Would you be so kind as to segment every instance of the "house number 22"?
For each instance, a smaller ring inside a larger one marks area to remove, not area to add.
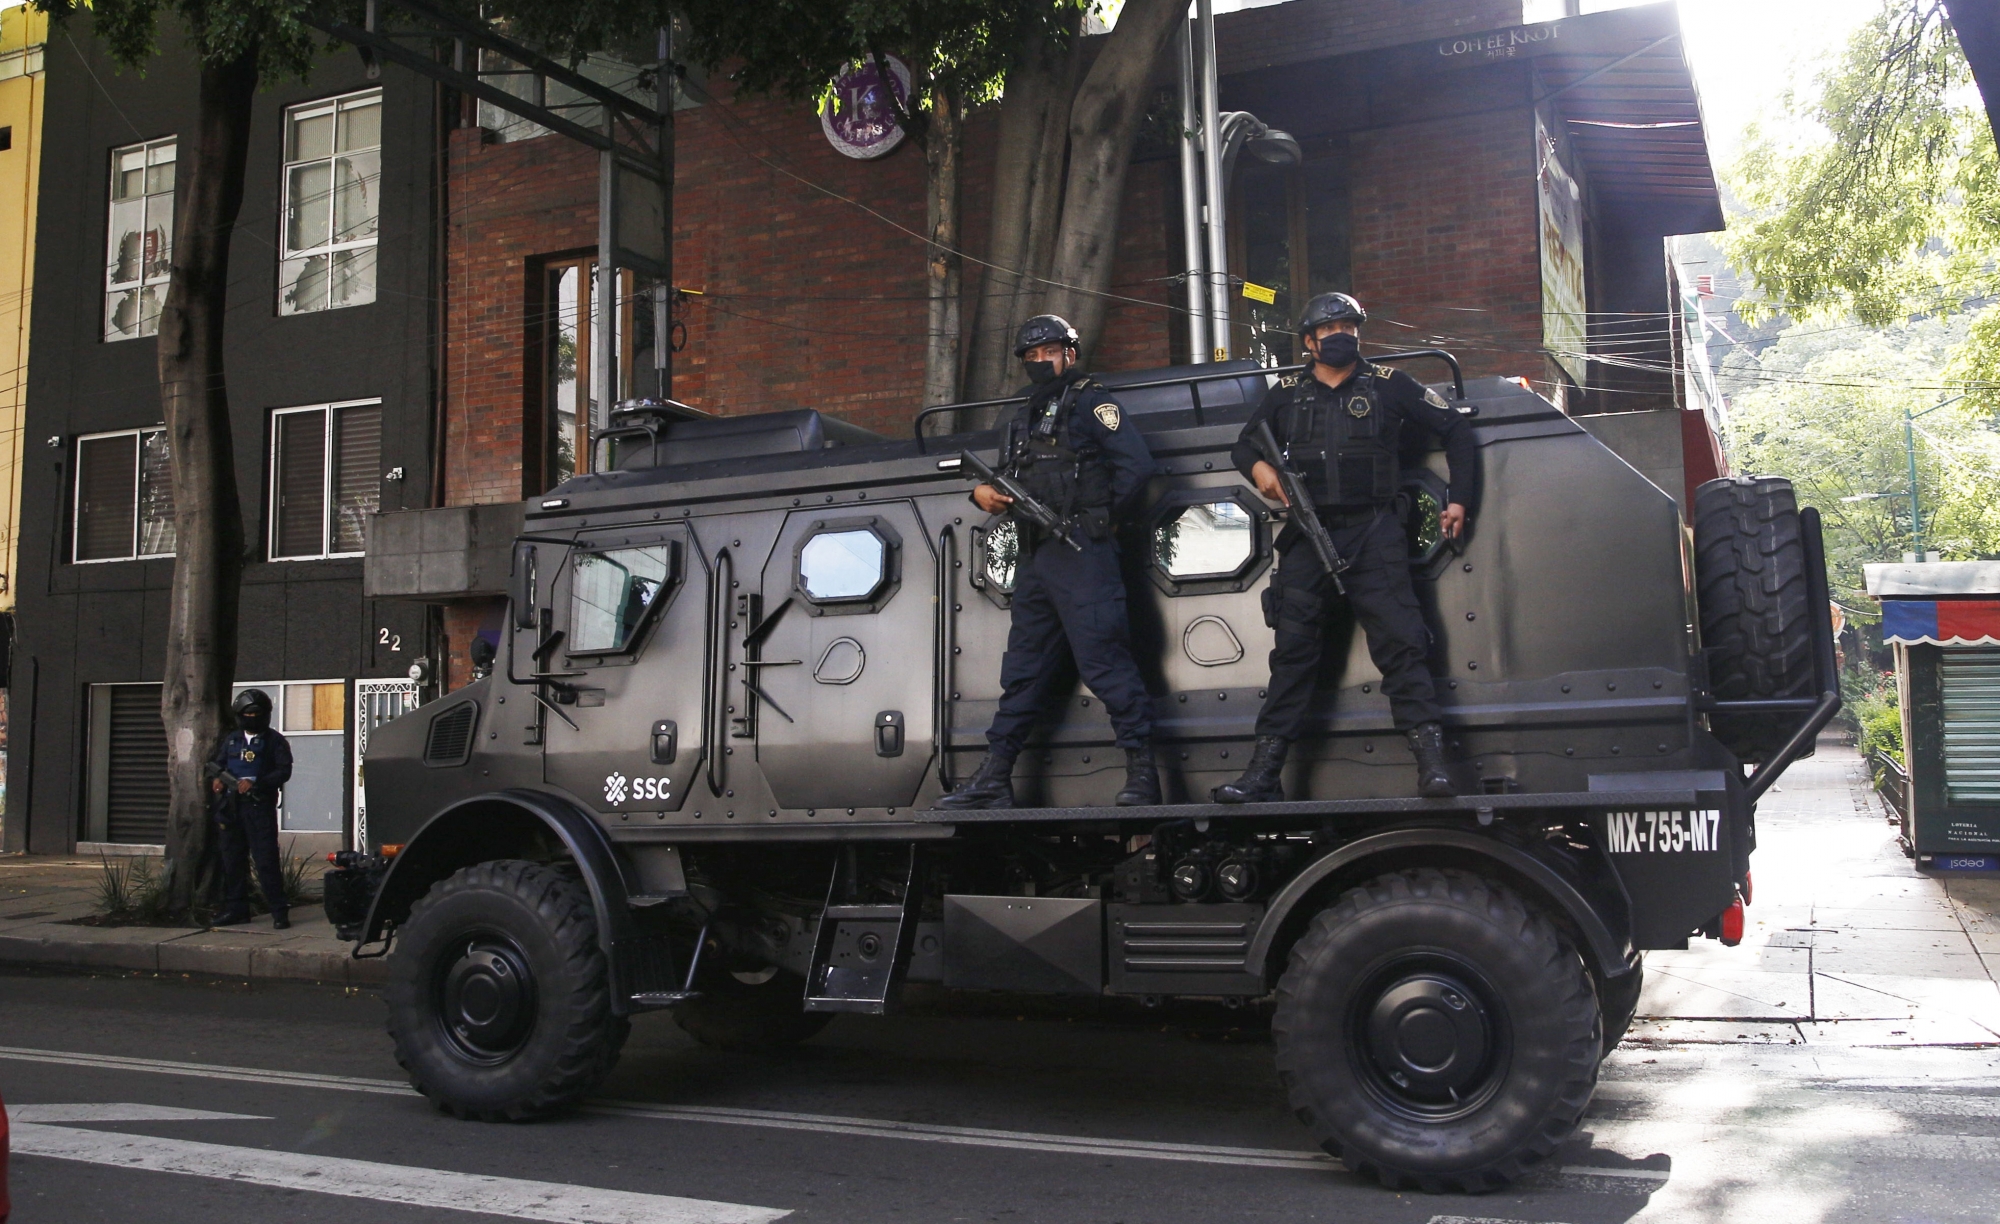
[[[401,639],[399,634],[392,634],[388,628],[383,627],[378,630],[378,644],[387,646],[391,652],[401,652]]]

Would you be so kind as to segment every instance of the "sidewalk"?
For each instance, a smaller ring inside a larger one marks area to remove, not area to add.
[[[319,904],[292,910],[293,928],[274,932],[267,916],[238,927],[203,929],[80,926],[68,921],[93,914],[102,867],[95,859],[38,856],[0,858],[0,963],[212,975],[241,979],[296,980],[348,985],[375,985],[385,979],[382,960],[352,961],[349,944],[337,940]]]
[[[1742,945],[1734,949],[1696,938],[1687,951],[1648,953],[1647,981],[1628,1041],[1875,1045],[2000,1045],[2000,879],[1988,876],[1923,877],[1901,851],[1883,805],[1869,786],[1865,768],[1855,749],[1823,739],[1814,757],[1794,765],[1758,806],[1758,848],[1752,858],[1754,893]]]
[[[1693,1042],[1878,1045],[2000,1045],[2000,877],[1921,877],[1902,853],[1854,749],[1823,740],[1814,758],[1795,765],[1759,807],[1754,896],[1743,944],[1734,949],[1696,938],[1687,951],[1648,953],[1646,987],[1628,1041],[1641,1044]],[[295,909],[293,929],[274,933],[265,920],[226,929],[101,928],[67,923],[92,912],[101,865],[90,858],[0,858],[0,962],[372,986],[384,980],[383,960],[353,961],[317,906]]]

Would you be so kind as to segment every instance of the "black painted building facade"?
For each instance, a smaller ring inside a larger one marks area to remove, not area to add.
[[[356,702],[400,699],[394,685],[423,653],[427,616],[421,604],[364,600],[361,573],[367,514],[428,504],[434,383],[438,119],[432,85],[404,72],[369,80],[350,50],[326,55],[306,82],[276,82],[257,94],[243,208],[231,251],[227,360],[235,458],[247,545],[237,680],[269,689],[300,760],[280,835],[302,854],[346,842],[355,817]],[[10,690],[13,727],[0,850],[58,854],[101,843],[158,844],[164,830],[165,744],[157,713],[169,614],[173,527],[152,331],[166,277],[177,142],[194,136],[197,82],[192,59],[171,35],[143,76],[114,67],[80,19],[50,43],[26,427],[17,625]]]

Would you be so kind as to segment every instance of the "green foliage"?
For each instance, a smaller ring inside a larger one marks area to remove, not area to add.
[[[1762,387],[1737,397],[1729,416],[1728,445],[1735,470],[1788,476],[1795,483],[1801,504],[1817,506],[1825,519],[1830,578],[1835,598],[1850,608],[1870,608],[1862,568],[1865,563],[1897,560],[1911,546],[1904,412],[1924,413],[1939,401],[1934,386],[1948,355],[1968,333],[1963,319],[1880,331],[1794,326],[1761,358]],[[1925,548],[1952,560],[2000,556],[2000,421],[1970,399],[1918,417],[1913,426]],[[1840,499],[1886,493],[1892,496],[1849,502]]]
[[[1857,748],[1865,757],[1882,756],[1904,765],[1901,718],[1895,678],[1870,671],[1865,673],[1850,673],[1850,679],[1844,683],[1846,709],[1858,730]]]
[[[317,54],[317,34],[300,19],[310,6],[300,0],[30,0],[60,25],[84,10],[90,13],[93,33],[119,65],[142,70],[159,51],[160,20],[163,12],[176,18],[190,49],[211,65],[232,62],[247,54],[255,56],[261,80],[306,76]]]
[[[1992,131],[1972,92],[1970,72],[1938,0],[1884,0],[1882,11],[1852,37],[1843,55],[1817,79],[1818,96],[1796,112],[1824,129],[1829,139],[1801,151],[1784,150],[1755,126],[1729,179],[1753,213],[1723,241],[1733,265],[1747,272],[1768,299],[1763,312],[1854,317],[1877,326],[1947,309],[1993,291],[1995,254],[2000,251],[2000,192]]]
[[[170,899],[165,879],[155,866],[156,859],[146,856],[122,856],[114,861],[111,857],[100,855],[101,869],[96,907],[101,917],[117,924],[152,925],[169,925]]]
[[[944,91],[965,107],[997,98],[1007,70],[1021,46],[1036,35],[1055,42],[1067,37],[1062,15],[1083,6],[1088,0],[778,0],[751,6],[736,0],[684,0],[678,6],[688,19],[682,48],[693,60],[712,70],[736,61],[732,77],[742,89],[800,99],[823,97],[833,77],[848,63],[894,52],[905,59],[913,71],[911,113],[899,117],[912,135],[921,140],[933,88]]]

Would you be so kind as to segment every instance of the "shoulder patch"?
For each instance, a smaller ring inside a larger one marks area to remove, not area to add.
[[[1425,388],[1423,396],[1426,403],[1433,407],[1440,409],[1448,409],[1448,403],[1435,389]]]
[[[1120,412],[1117,403],[1106,401],[1098,404],[1092,409],[1094,417],[1108,430],[1115,431],[1119,428],[1121,421]]]
[[[1290,374],[1279,377],[1275,385],[1278,388],[1294,388],[1299,385],[1301,376],[1297,374]]]

